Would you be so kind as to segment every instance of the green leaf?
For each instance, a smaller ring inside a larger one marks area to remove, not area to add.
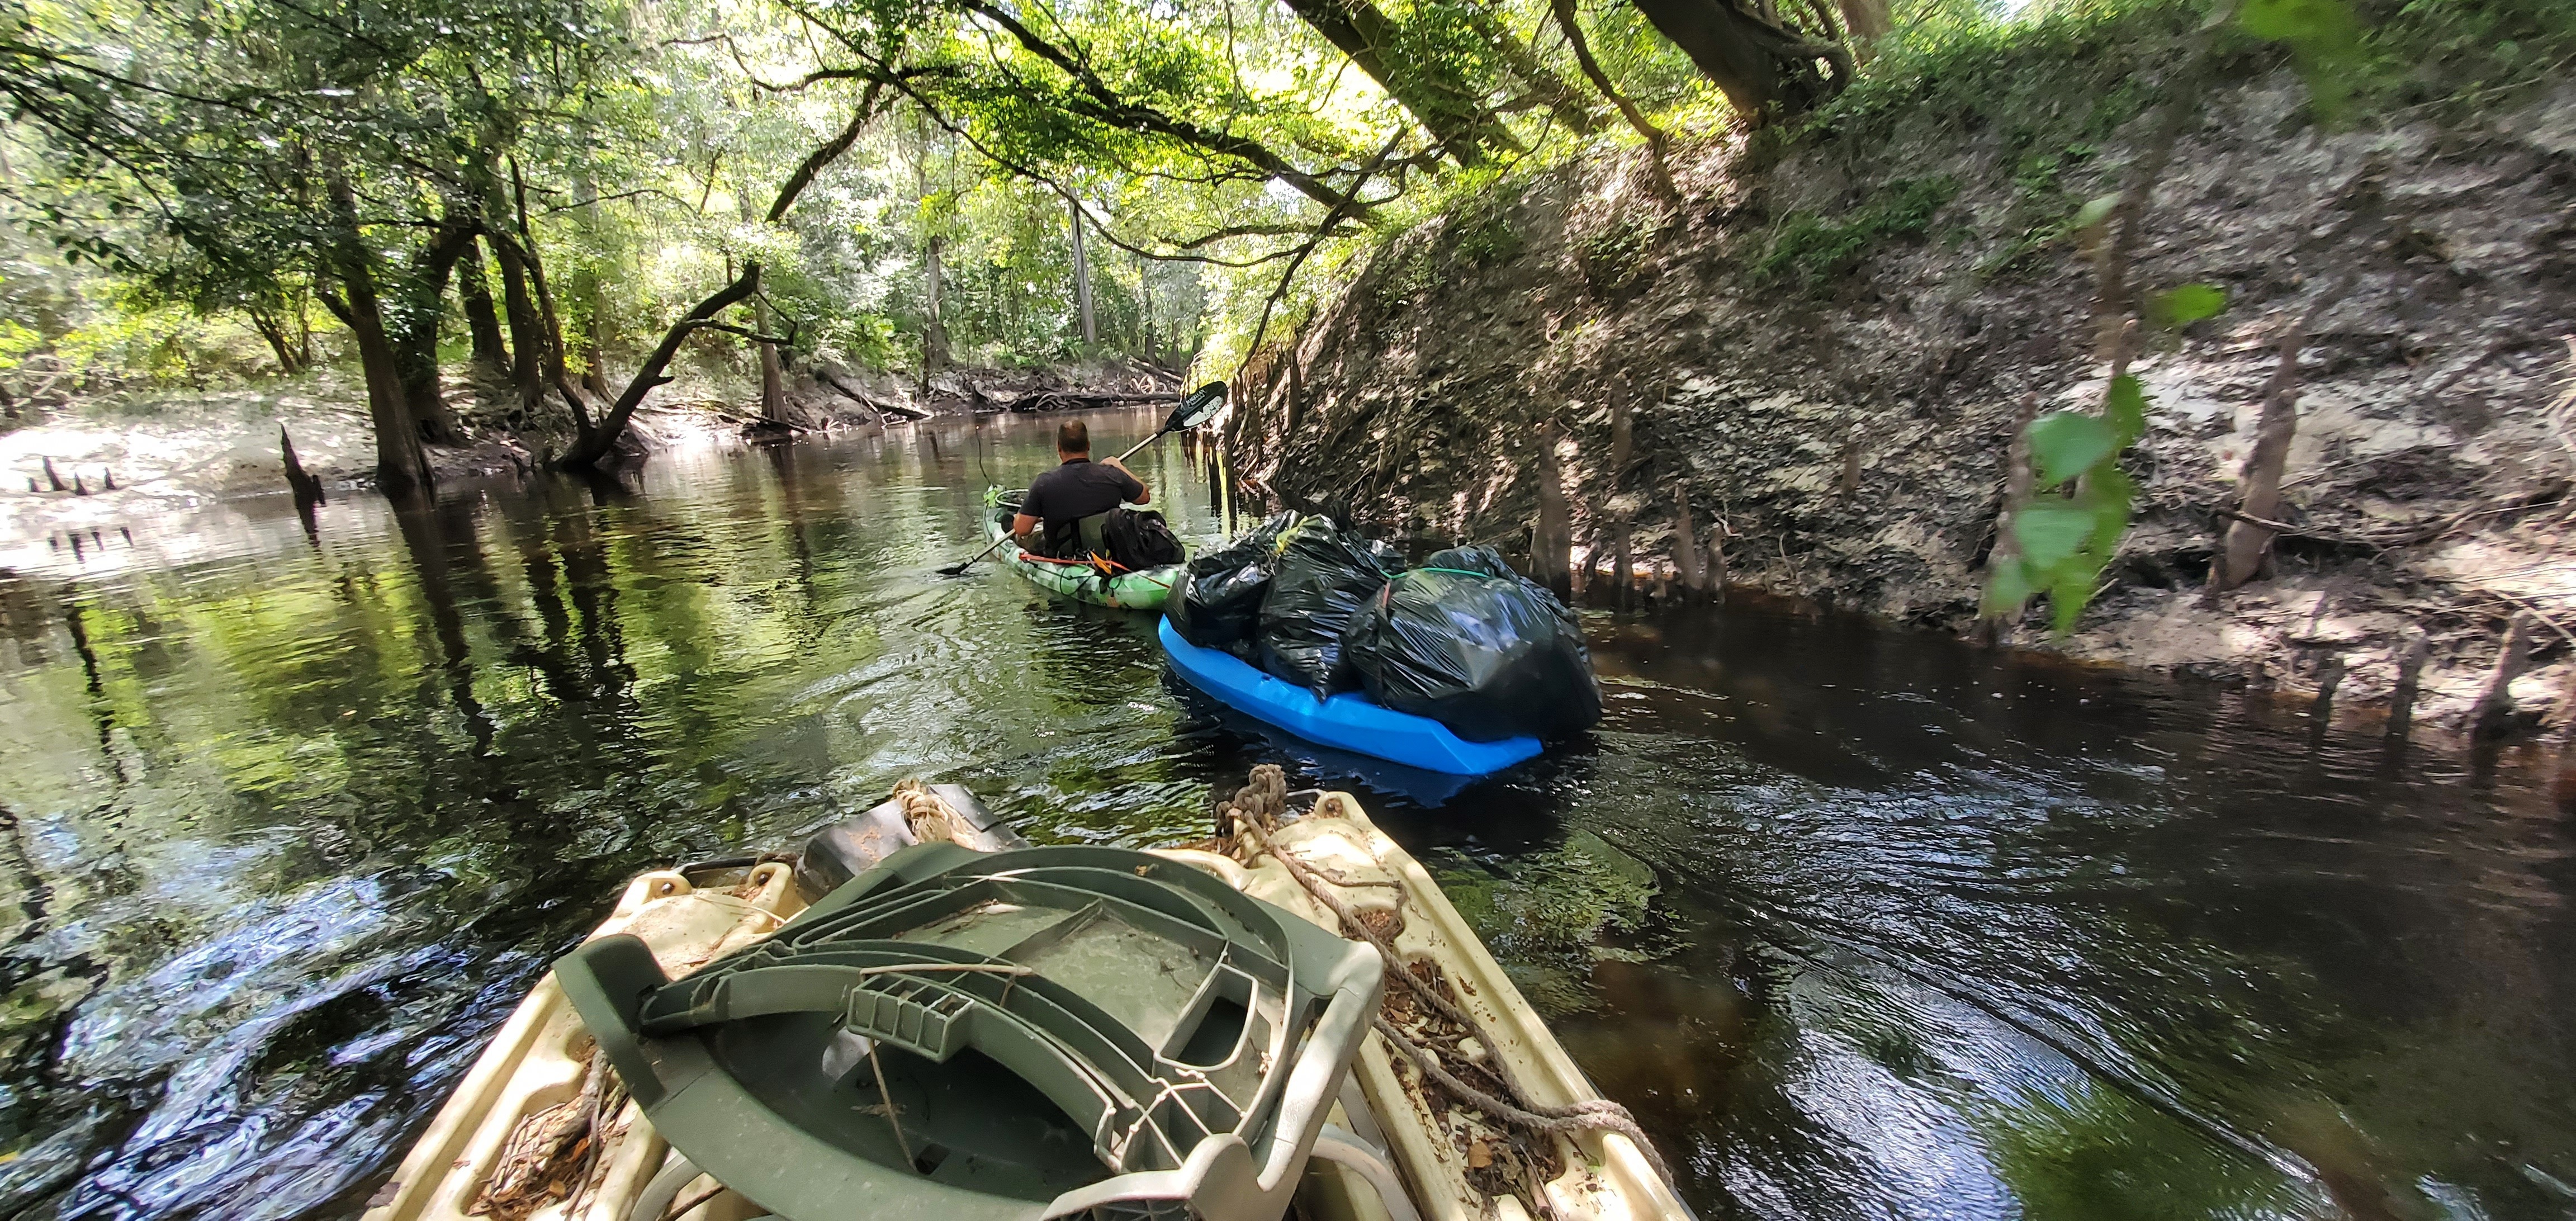
[[[2177,329],[2223,312],[2227,305],[2227,295],[2223,289],[2204,283],[2193,283],[2180,286],[2156,297],[2151,303],[2151,314],[2162,327]]]
[[[2105,419],[2115,437],[2115,449],[2124,449],[2136,443],[2145,433],[2145,413],[2147,402],[2141,383],[2134,375],[2124,375],[2111,382],[2105,401]]]
[[[2346,0],[2246,0],[2238,16],[2238,25],[2256,37],[2290,44],[2295,66],[2309,89],[2317,113],[2331,121],[2346,109],[2355,78],[2365,69],[2358,21]]]
[[[2121,197],[2117,192],[2093,198],[2081,207],[2067,225],[2068,231],[2079,231],[2092,228],[2106,222],[2119,205]]]
[[[2017,558],[1997,562],[1991,568],[1988,586],[1980,610],[1981,617],[1993,619],[2009,618],[2017,614],[2036,590],[2026,565]]]
[[[2118,439],[2110,425],[2100,418],[2081,412],[2059,411],[2041,417],[2030,423],[2026,434],[2039,487],[2054,487],[2109,457],[2118,447]]]
[[[2034,575],[2048,574],[2052,584],[2055,571],[2068,560],[2075,558],[2093,535],[2095,515],[2072,501],[2045,499],[2025,505],[2014,515],[2012,526],[2015,539],[2020,545],[2024,562],[2034,570]]]
[[[2082,568],[2070,567],[2057,573],[2048,588],[2052,615],[2052,628],[2055,634],[2062,637],[2071,631],[2093,594],[2099,570],[2088,567]]]
[[[2082,549],[2096,570],[2107,565],[2128,525],[2135,496],[2135,482],[2115,463],[2106,462],[2088,473],[2082,493],[2075,503],[2093,517],[2091,531]]]
[[[2250,34],[2268,40],[2298,43],[2353,36],[2358,30],[2351,10],[2339,0],[2246,0],[2239,12],[2238,23]]]

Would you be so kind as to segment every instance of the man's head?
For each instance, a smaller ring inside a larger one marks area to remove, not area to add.
[[[1089,456],[1090,448],[1087,425],[1080,419],[1066,421],[1059,427],[1057,435],[1057,447],[1060,457],[1067,459]]]

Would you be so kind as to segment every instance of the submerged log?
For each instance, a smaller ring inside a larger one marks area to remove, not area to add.
[[[286,428],[281,424],[280,433],[282,458],[285,476],[300,511],[325,503],[325,494],[321,482],[302,465]]]
[[[2385,736],[2393,740],[2403,741],[2409,734],[2413,707],[2419,692],[2420,674],[2429,652],[2429,642],[2426,636],[2419,632],[2411,635],[2396,656],[2397,671],[2390,698],[2391,709]]]
[[[2320,660],[2316,674],[2317,692],[2310,710],[2310,716],[2316,728],[2322,730],[2331,719],[2334,698],[2348,667],[2341,652],[2330,652]]]
[[[2515,708],[2509,685],[2529,667],[2532,617],[2518,611],[2509,618],[2498,656],[2485,685],[2469,716],[2469,726],[2477,736],[2492,736],[2503,733]]]
[[[906,404],[882,401],[845,381],[837,368],[827,365],[818,365],[814,370],[815,378],[833,389],[859,403],[876,417],[877,422],[882,425],[889,414],[899,415],[908,420],[929,418],[931,412]]]

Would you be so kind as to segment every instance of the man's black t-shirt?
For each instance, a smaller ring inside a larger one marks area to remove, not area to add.
[[[1106,511],[1141,497],[1145,490],[1140,481],[1120,469],[1077,457],[1036,478],[1030,485],[1019,511],[1052,528]]]

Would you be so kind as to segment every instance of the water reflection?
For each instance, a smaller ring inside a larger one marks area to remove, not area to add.
[[[2576,1207],[2576,960],[2568,817],[2515,751],[2475,765],[2273,703],[1990,654],[1758,605],[1587,621],[1612,698],[1596,734],[1491,782],[1435,783],[1270,736],[1172,690],[1145,620],[1049,599],[993,567],[953,580],[934,572],[980,546],[979,493],[1049,462],[1046,426],[1003,421],[655,461],[638,485],[493,484],[402,509],[355,496],[321,507],[310,540],[283,496],[0,548],[0,985],[0,1212],[28,1215],[288,1217],[351,1214],[537,971],[596,918],[616,881],[648,862],[776,843],[869,803],[907,774],[965,782],[1040,839],[1138,843],[1199,834],[1207,787],[1264,758],[1371,792],[1558,1023],[1577,1059],[1664,1142],[1708,1216],[2546,1216]],[[1212,538],[1214,493],[1196,458],[1169,442],[1135,461],[1186,538]],[[1101,421],[1105,440],[1149,431],[1144,414]]]

